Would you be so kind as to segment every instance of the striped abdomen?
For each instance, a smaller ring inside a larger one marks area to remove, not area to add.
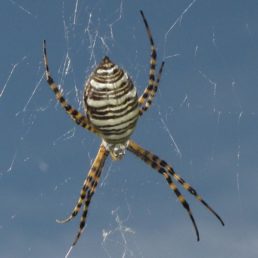
[[[86,82],[84,96],[84,101],[87,115],[90,121],[100,133],[103,138],[106,142],[111,144],[124,143],[128,140],[135,128],[136,123],[139,116],[138,101],[136,90],[132,81],[125,72],[116,65],[112,63],[108,57],[104,57],[104,58],[98,67],[94,71]]]

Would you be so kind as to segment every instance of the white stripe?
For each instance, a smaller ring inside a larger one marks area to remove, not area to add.
[[[105,83],[107,82],[102,83],[98,82],[93,79],[90,80],[90,84],[97,89],[103,89],[107,88],[110,89],[114,89],[118,88],[121,84],[122,82],[126,82],[128,80],[128,76],[127,73],[124,73],[123,77],[119,80],[117,82],[111,83]]]
[[[104,74],[102,73],[106,74],[104,73],[112,74],[115,69],[118,69],[118,67],[116,64],[115,66],[110,68],[111,69],[100,69],[100,68],[96,70],[97,74]]]
[[[125,108],[127,105],[128,107],[136,101],[138,101],[134,98],[131,99],[127,101],[129,102],[127,102],[118,106],[110,107],[105,108],[100,110],[100,112],[108,112],[106,111],[113,113],[111,112],[115,111]]]
[[[131,128],[133,129],[128,129],[125,133],[118,135],[114,134],[110,135],[104,137],[105,141],[107,139],[113,140],[116,140],[125,138],[125,137],[130,135],[135,128]]]
[[[117,100],[117,96],[121,95],[120,96],[120,97],[123,96],[124,92],[122,91],[119,93],[116,92],[116,91],[112,91],[112,93],[115,92],[113,93],[115,94],[111,94],[111,92],[107,94],[106,95],[105,97],[109,96],[108,97],[109,99],[116,98]],[[133,90],[133,88],[129,91],[129,92]],[[126,88],[127,87],[123,88],[126,89]]]
[[[129,98],[133,98],[136,97],[136,88],[134,87],[133,89],[126,94],[117,99],[112,99],[96,100],[89,98],[87,98],[87,104],[92,107],[96,107],[94,108],[105,106],[109,104],[115,105],[120,107],[119,108],[120,110],[121,106],[120,106],[125,100]]]
[[[119,112],[112,112],[112,110],[108,110],[108,113],[104,114],[93,113],[95,114],[93,115],[97,118],[99,117],[114,116],[120,116],[124,114],[129,112],[133,112],[135,110],[129,110],[132,109],[132,106],[128,106],[127,108]]]
[[[132,82],[128,80],[128,82],[126,83],[121,87],[113,89],[108,91],[108,94],[106,89],[102,90],[97,89],[92,87],[94,90],[93,89],[94,94],[96,92],[98,94],[107,94],[105,95],[117,94],[118,89],[120,91],[124,90],[128,88],[130,84],[128,83],[129,81],[132,85]]]
[[[139,112],[138,109],[135,110],[129,113],[124,116],[117,118],[110,119],[106,119],[100,120],[101,119],[90,118],[90,120],[92,123],[94,125],[98,127],[109,125],[114,125],[114,126],[106,128],[105,128],[106,130],[119,129],[126,127],[128,125],[134,121],[130,121],[126,123],[124,123],[122,122],[125,122],[135,117],[137,120]],[[119,125],[115,125],[118,124],[121,123],[123,123],[123,124]],[[100,130],[101,132],[101,129]]]

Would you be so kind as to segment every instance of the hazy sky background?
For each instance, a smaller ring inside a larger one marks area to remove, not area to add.
[[[107,162],[89,210],[87,227],[70,257],[83,258],[117,258],[121,257],[160,258],[229,258],[253,258],[258,257],[258,91],[258,2],[237,0],[217,1],[213,0],[109,1],[49,1],[31,1],[9,0],[0,2],[0,123],[0,258],[57,258],[65,256],[78,230],[80,215],[70,223],[63,225],[56,224],[55,219],[67,217],[76,202],[84,179],[99,147],[100,139],[78,127],[70,120],[57,103],[43,76],[42,51],[42,40],[47,39],[50,69],[56,81],[61,84],[68,101],[82,111],[82,95],[84,82],[94,67],[107,54],[113,61],[128,71],[141,94],[148,80],[150,46],[139,11],[143,10],[149,22],[158,51],[158,63],[166,62],[158,93],[151,108],[140,120],[132,138],[144,147],[153,151],[173,166],[204,198],[224,219],[226,226],[222,227],[215,217],[181,188],[190,204],[199,228],[201,241],[197,242],[191,221],[162,176],[157,173],[129,152],[121,162]]]

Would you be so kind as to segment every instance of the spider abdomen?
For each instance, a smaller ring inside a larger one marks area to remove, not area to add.
[[[101,134],[101,135],[106,142],[113,144],[126,142],[134,131],[137,120],[139,116],[138,99],[136,89],[132,81],[126,73],[116,65],[112,63],[108,57],[104,57],[100,65],[96,68],[87,81],[85,86],[84,101],[87,115],[90,121],[93,125]]]

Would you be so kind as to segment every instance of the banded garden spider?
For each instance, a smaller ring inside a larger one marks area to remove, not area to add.
[[[194,227],[199,242],[199,234],[197,226],[188,203],[178,189],[172,178],[178,182],[186,190],[205,206],[209,211],[215,215],[222,225],[224,225],[223,221],[220,217],[184,179],[175,172],[173,168],[157,156],[149,151],[144,149],[132,140],[130,138],[136,126],[137,120],[144,112],[148,110],[157,91],[165,61],[162,62],[156,78],[156,49],[150,28],[144,15],[143,11],[140,11],[147,33],[150,42],[151,50],[149,77],[148,85],[141,96],[137,97],[136,89],[127,73],[116,65],[106,55],[91,74],[85,84],[84,99],[85,111],[86,115],[82,114],[70,105],[65,99],[50,74],[48,63],[46,47],[46,40],[43,44],[44,60],[47,81],[56,98],[74,122],[93,133],[99,136],[102,140],[99,150],[81,189],[80,196],[70,216],[63,220],[57,220],[58,223],[66,223],[75,217],[83,205],[83,209],[79,229],[75,239],[71,247],[75,246],[81,235],[85,225],[89,206],[94,193],[100,178],[102,169],[109,153],[113,161],[122,159],[125,154],[125,150],[128,150],[137,156],[163,176],[172,190],[173,190],[181,204],[186,209]]]

